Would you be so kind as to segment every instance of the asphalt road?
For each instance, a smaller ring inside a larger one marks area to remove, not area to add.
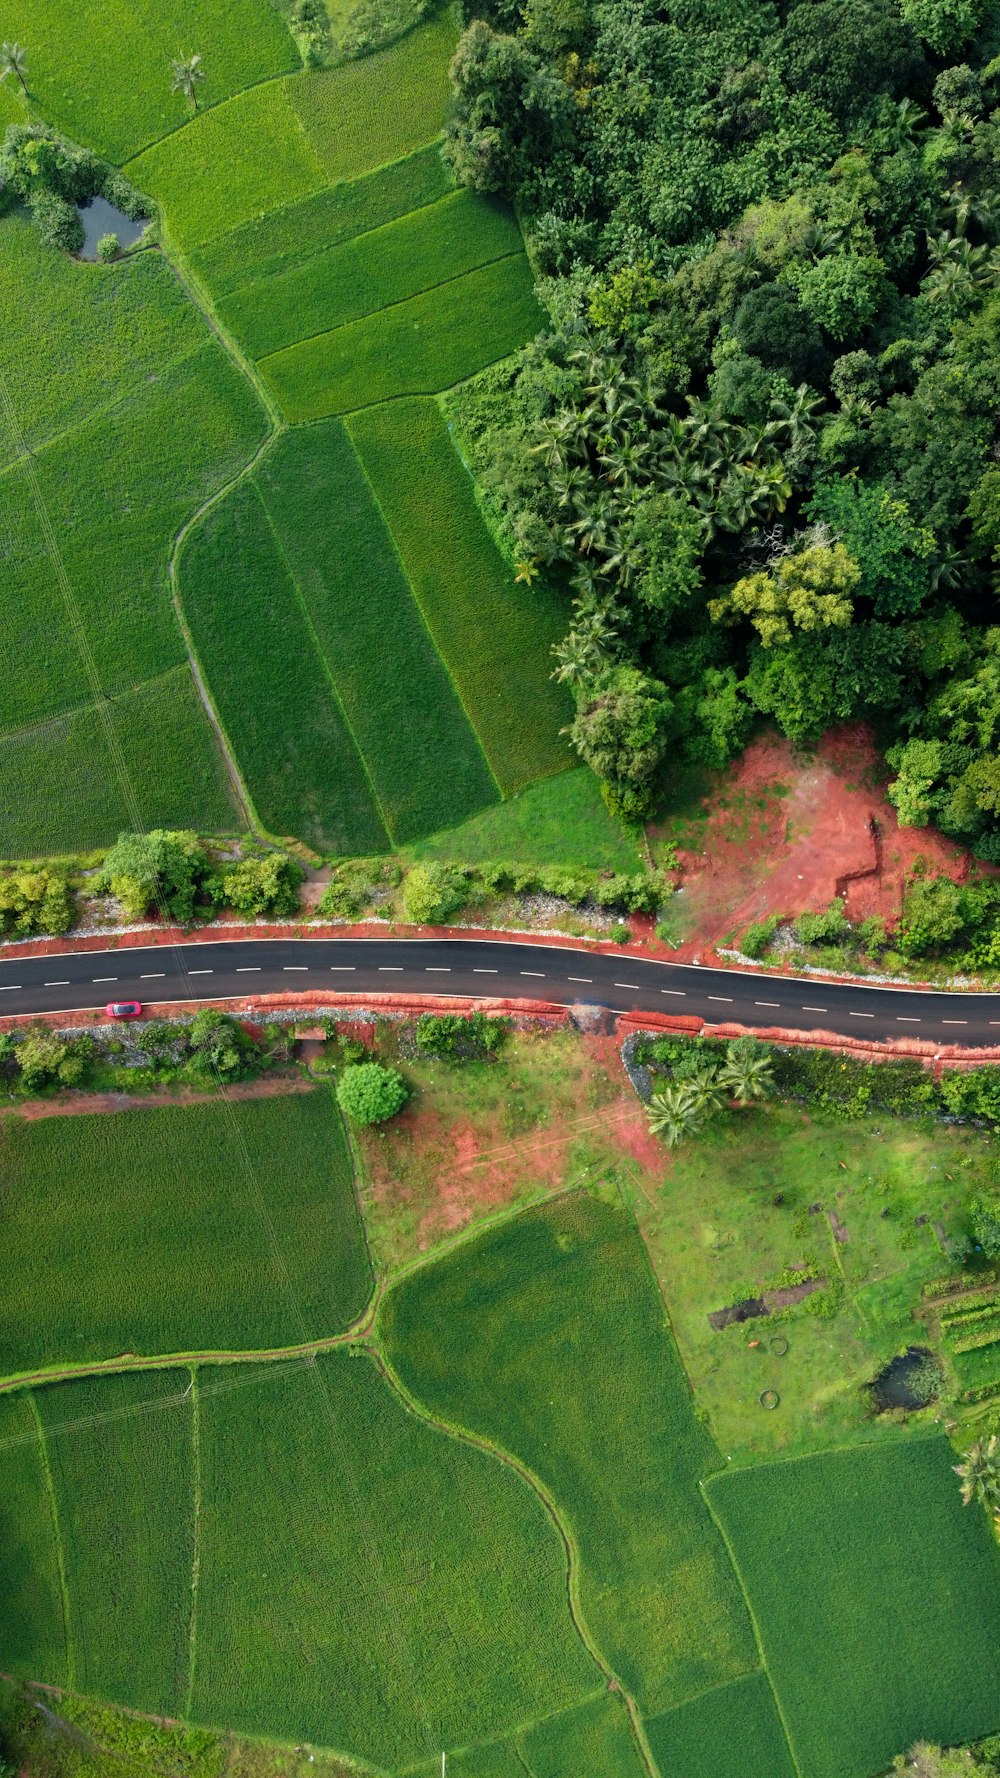
[[[793,979],[545,945],[539,942],[373,936],[369,938],[194,940],[186,944],[91,951],[0,962],[0,1016],[98,1009],[110,1001],[179,1002],[202,999],[247,1001],[264,994],[304,992],[397,993],[540,999],[560,1004],[589,1003],[612,1009],[693,1015],[715,1023],[734,1021],[746,1026],[828,1031],[879,1040],[911,1036],[943,1044],[1000,1045],[1000,994],[935,992],[833,983],[817,978]]]

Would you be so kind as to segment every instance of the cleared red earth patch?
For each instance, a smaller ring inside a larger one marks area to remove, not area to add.
[[[932,829],[901,828],[884,789],[885,768],[867,727],[850,723],[828,733],[809,755],[777,735],[760,735],[721,777],[692,819],[663,826],[662,838],[679,837],[682,897],[676,906],[683,942],[676,954],[685,960],[732,941],[752,921],[825,909],[837,895],[843,896],[852,922],[877,914],[891,923],[899,918],[905,881],[919,859],[933,870],[964,881],[973,862],[967,852]]]

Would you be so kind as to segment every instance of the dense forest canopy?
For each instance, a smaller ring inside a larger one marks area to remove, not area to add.
[[[566,579],[573,615],[555,670],[576,692],[573,743],[601,775],[612,807],[643,816],[667,757],[724,765],[763,717],[805,741],[847,717],[872,720],[895,774],[890,793],[905,823],[934,822],[985,859],[1000,862],[1000,246],[1000,14],[965,0],[590,0],[467,0],[445,151],[462,182],[516,201],[541,280],[552,331],[457,398],[454,411],[496,523],[525,580],[549,572]]]

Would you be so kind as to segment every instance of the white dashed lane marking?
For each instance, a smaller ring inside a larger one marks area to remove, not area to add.
[[[617,987],[636,991],[640,991],[640,985],[622,982],[614,982],[613,985]]]
[[[309,967],[310,966],[283,966],[284,972],[307,972]]]
[[[819,1006],[803,1005],[802,1010],[819,1013],[825,1013],[828,1009],[825,1007]]]
[[[544,972],[527,971],[523,970],[519,973],[525,977],[533,977],[539,979],[544,979]],[[615,984],[618,985],[628,985],[626,984]]]
[[[260,966],[237,966],[236,973],[253,972],[260,973]]]
[[[857,1017],[874,1018],[874,1013],[849,1010],[849,1016]]]
[[[661,989],[662,994],[675,997],[686,997],[686,991]]]
[[[14,991],[20,988],[21,984],[4,984],[2,989],[0,991]]]
[[[331,972],[344,972],[351,973],[356,972],[356,966],[330,966]]]
[[[165,978],[165,972],[157,972],[153,973],[140,974],[140,980],[163,979]]]
[[[451,966],[426,966],[425,972],[430,973],[451,973]]]
[[[896,1015],[896,1022],[904,1022],[919,1023],[921,1022],[920,1018],[904,1015]]]
[[[473,966],[473,973],[498,973],[497,968],[490,968]]]
[[[54,986],[70,985],[68,981],[46,981],[43,985],[47,987]]]
[[[568,976],[566,980],[578,983],[592,984],[593,978],[585,978],[574,976]]]
[[[706,997],[711,1001],[721,1003],[733,1004],[733,997],[716,996],[710,995]]]
[[[403,973],[403,966],[379,966],[379,973]]]
[[[188,970],[188,976],[207,975],[215,972],[211,969]]]
[[[780,1008],[781,1003],[755,1001],[755,1005],[759,1007],[772,1008]]]

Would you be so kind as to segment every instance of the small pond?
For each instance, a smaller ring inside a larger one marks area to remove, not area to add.
[[[891,1360],[868,1387],[876,1414],[899,1408],[908,1411],[925,1407],[939,1395],[943,1381],[943,1376],[938,1362],[927,1348],[912,1346]]]
[[[123,249],[138,240],[148,225],[148,219],[133,220],[100,195],[92,197],[86,204],[77,207],[84,226],[85,238],[79,257],[89,261],[96,261],[98,241],[106,234],[116,234]]]

